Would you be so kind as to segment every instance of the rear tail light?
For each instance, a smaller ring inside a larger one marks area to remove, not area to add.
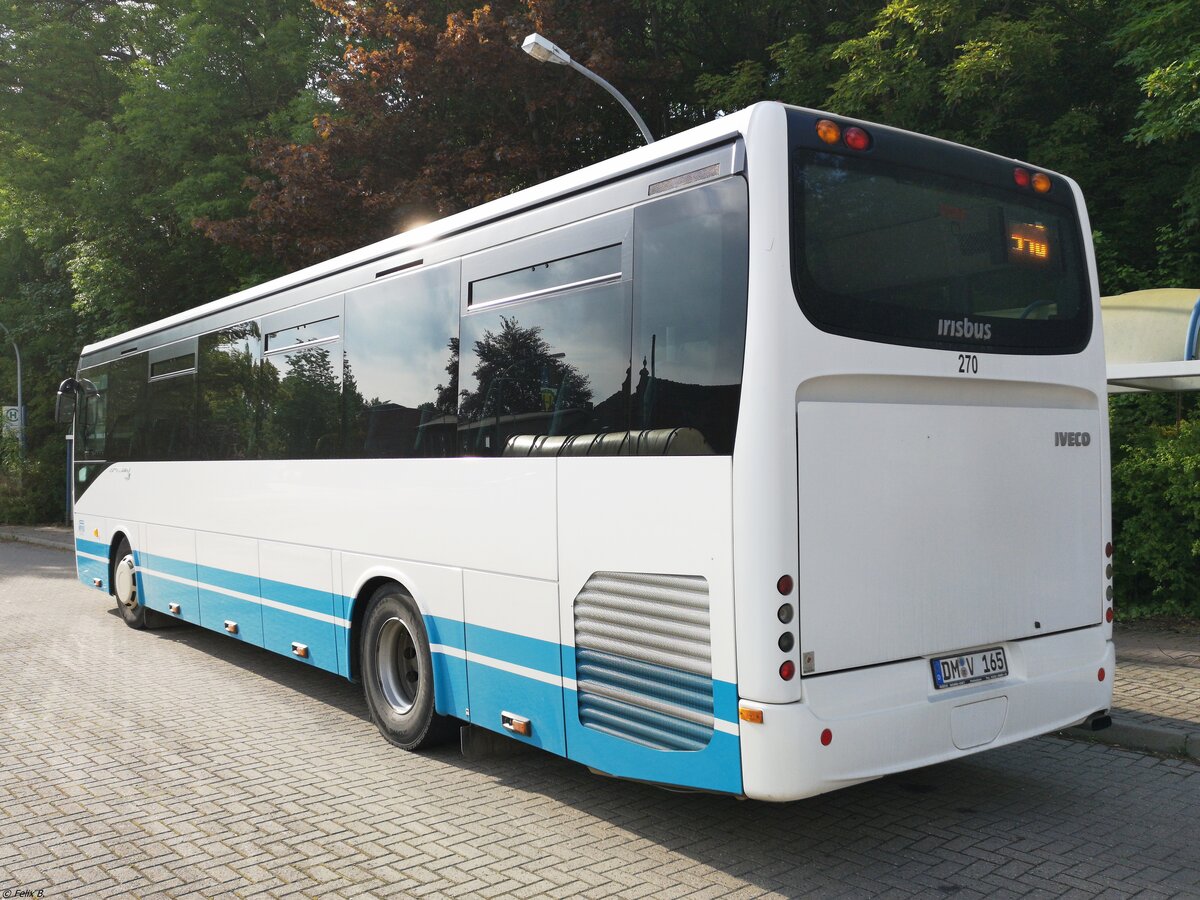
[[[1106,676],[1105,668],[1099,668],[1097,675],[1098,681],[1103,682]]]
[[[846,146],[853,150],[862,151],[868,150],[872,142],[869,135],[864,129],[853,126],[844,131],[843,136],[843,140]]]
[[[871,147],[872,141],[870,134],[863,128],[856,126],[851,126],[844,129],[835,122],[829,119],[821,119],[816,122],[816,132],[819,139],[824,143],[831,146],[840,143],[852,150],[861,152],[867,150]]]
[[[827,728],[821,732],[820,741],[823,746],[830,746],[833,737],[831,729]]]
[[[795,663],[791,660],[786,660],[779,666],[779,674],[782,679],[786,681],[790,681],[794,677],[796,669]]]

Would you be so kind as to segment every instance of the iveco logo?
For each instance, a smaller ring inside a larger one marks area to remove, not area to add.
[[[1086,447],[1090,445],[1091,441],[1091,435],[1087,432],[1055,432],[1054,444],[1056,447],[1061,446],[1071,446]]]
[[[965,338],[986,341],[991,340],[992,330],[990,324],[978,323],[965,318],[960,320],[948,319],[938,319],[938,336]]]

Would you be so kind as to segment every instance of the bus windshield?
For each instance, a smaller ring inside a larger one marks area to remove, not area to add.
[[[792,162],[792,258],[795,287],[801,307],[816,326],[835,334],[905,345],[1004,353],[1073,353],[1086,346],[1092,322],[1079,226],[1069,196],[1053,201],[1027,190],[977,182],[941,171],[927,171],[885,160],[797,149]]]

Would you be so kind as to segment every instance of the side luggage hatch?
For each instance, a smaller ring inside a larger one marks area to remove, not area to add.
[[[797,406],[798,454],[800,644],[805,671],[815,674],[982,647],[1098,623],[1102,615],[1103,573],[1099,562],[1103,539],[1100,466],[1102,428],[1098,409],[922,404],[802,400]]]

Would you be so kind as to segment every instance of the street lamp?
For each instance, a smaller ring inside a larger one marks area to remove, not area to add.
[[[575,61],[563,50],[539,34],[534,32],[523,41],[522,48],[525,52],[540,62],[547,62],[559,65],[567,65],[594,81],[615,97],[622,106],[634,120],[647,144],[653,143],[654,139],[645,123],[629,101],[607,81]]]
[[[17,404],[17,410],[18,420],[17,424],[19,445],[22,456],[24,455],[25,447],[24,411],[22,389],[22,370],[19,349],[8,328],[0,322],[0,327],[4,332],[6,337],[12,345],[16,358]]]

